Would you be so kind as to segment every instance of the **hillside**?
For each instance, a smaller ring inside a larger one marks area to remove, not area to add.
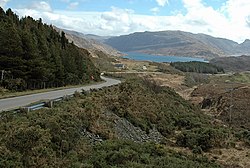
[[[214,116],[219,119],[226,123],[231,124],[231,126],[238,128],[244,128],[249,131],[250,129],[250,118],[249,120],[250,112],[250,108],[249,104],[250,104],[249,96],[250,92],[249,81],[249,74],[245,74],[248,78],[247,84],[241,83],[239,84],[235,83],[213,84],[204,84],[199,86],[192,94],[193,97],[202,97],[204,98],[202,102],[200,102],[201,107]],[[237,74],[228,78],[239,82],[238,78],[243,76],[243,74]]]
[[[95,67],[90,58],[90,52],[84,49],[80,49],[72,43],[70,43],[66,37],[64,32],[58,33],[54,28],[43,23],[41,19],[35,20],[29,16],[20,19],[9,8],[6,12],[0,7],[0,69],[2,73],[0,86],[13,91],[22,91],[28,89],[36,89],[56,87],[68,85],[73,85],[87,83],[94,79],[99,82],[100,78],[98,69]]]
[[[202,34],[194,34],[186,32],[180,31],[163,31],[159,32],[140,32],[127,35],[123,35],[118,37],[113,37],[106,40],[106,44],[107,44],[119,50],[125,52],[142,52],[152,54],[164,55],[179,56],[206,57],[205,58],[209,59],[223,56],[239,54],[246,53],[250,53],[249,45],[250,44],[246,42],[242,44],[239,44],[233,41],[227,39],[217,38],[208,35]]]
[[[181,168],[190,167],[220,167],[218,163],[196,154],[218,146],[224,146],[227,139],[227,129],[210,124],[210,118],[202,114],[193,106],[183,99],[170,88],[157,86],[153,83],[145,79],[129,79],[128,81],[116,86],[102,89],[98,91],[94,90],[91,93],[79,94],[76,98],[56,104],[54,108],[35,111],[29,113],[5,114],[1,114],[0,121],[0,167],[10,167],[13,165],[17,167],[130,167],[166,167],[173,168],[177,167]],[[187,154],[172,150],[171,147],[186,147],[193,150],[194,154]]]
[[[97,50],[102,52],[108,55],[119,56],[121,55],[121,53],[110,46],[106,44],[103,43],[104,40],[109,37],[104,37],[92,35],[85,35],[85,34],[74,31],[67,30],[54,27],[58,32],[60,32],[64,31],[65,33],[66,38],[71,42],[73,41],[76,46],[87,49],[91,51],[93,51]],[[91,53],[95,56],[94,52]]]
[[[235,72],[250,71],[250,56],[247,56],[243,55],[245,56],[233,57],[229,57],[223,58],[225,57],[219,58],[215,58],[211,60],[210,59],[210,64],[211,63],[218,66],[222,67],[224,70],[228,71]]]

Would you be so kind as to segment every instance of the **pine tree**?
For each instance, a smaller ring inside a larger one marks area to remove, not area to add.
[[[14,57],[19,56],[23,53],[22,48],[22,44],[20,36],[18,31],[11,21],[9,21],[5,23],[1,22],[0,29],[0,55],[4,55]]]
[[[25,87],[29,89],[35,89],[39,88],[61,86],[69,84],[77,84],[85,82],[89,80],[90,76],[94,76],[95,79],[99,80],[99,74],[90,59],[88,52],[83,52],[72,43],[69,43],[63,31],[61,35],[54,29],[52,25],[49,26],[42,23],[42,19],[37,20],[37,21],[30,17],[25,17],[19,20],[18,16],[9,9],[5,13],[1,7],[0,10],[0,70],[7,70],[11,76],[3,82],[8,89],[25,89]]]

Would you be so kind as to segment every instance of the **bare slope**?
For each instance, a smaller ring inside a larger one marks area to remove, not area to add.
[[[121,55],[120,52],[108,45],[101,42],[106,38],[109,38],[107,37],[103,37],[92,35],[85,35],[85,34],[74,31],[67,30],[54,27],[56,30],[60,32],[63,31],[67,34],[66,35],[67,38],[70,42],[73,41],[75,45],[81,48],[84,48],[90,50],[90,51],[97,50],[104,52],[106,54],[110,55],[119,56]]]

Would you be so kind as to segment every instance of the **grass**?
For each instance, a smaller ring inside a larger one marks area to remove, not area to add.
[[[246,73],[237,73],[232,76],[234,81],[236,82],[245,83],[250,83],[250,73],[248,72],[244,72]]]
[[[211,81],[213,81],[215,83],[226,83],[224,82],[229,83],[227,82],[234,83],[246,83],[244,84],[250,83],[250,72],[240,72],[242,73],[237,73],[225,75],[216,75],[211,77]]]
[[[27,95],[41,93],[53,91],[60,90],[68,89],[72,88],[76,88],[84,86],[86,86],[94,84],[102,83],[103,81],[101,82],[92,82],[87,84],[79,85],[71,85],[62,87],[54,88],[41,89],[35,90],[30,90],[19,92],[13,92],[0,87],[0,99],[2,99],[14,97]]]

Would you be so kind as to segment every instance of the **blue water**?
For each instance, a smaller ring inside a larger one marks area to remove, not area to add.
[[[123,56],[123,58],[126,58],[134,60],[144,61],[161,62],[188,62],[192,61],[207,62],[204,59],[200,58],[185,57],[171,56],[167,56],[151,55],[142,53],[130,52],[125,52],[126,56]]]

